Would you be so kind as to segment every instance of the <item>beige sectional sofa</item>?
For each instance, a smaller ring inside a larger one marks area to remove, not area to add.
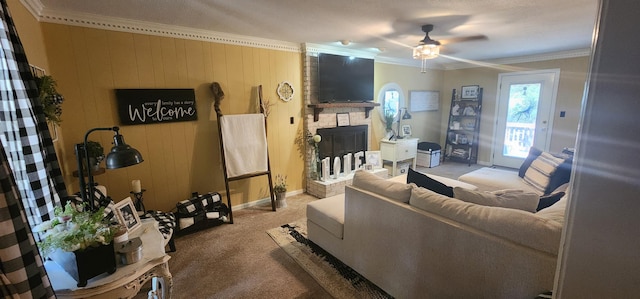
[[[397,298],[533,298],[541,292],[552,289],[564,214],[564,198],[551,207],[534,214],[520,210],[479,205],[444,196],[417,186],[396,181],[384,180],[364,171],[355,174],[353,186],[347,186],[344,194],[312,202],[307,207],[307,221],[309,239],[339,259],[391,295]],[[469,188],[475,187],[451,180],[445,184],[460,184]]]

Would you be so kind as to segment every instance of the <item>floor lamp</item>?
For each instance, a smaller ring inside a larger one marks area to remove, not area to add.
[[[109,127],[105,128],[93,128],[86,132],[83,143],[75,144],[75,153],[77,158],[78,168],[78,174],[80,185],[80,192],[83,202],[88,202],[91,211],[95,211],[95,203],[94,205],[95,194],[94,190],[95,184],[90,164],[90,159],[88,153],[88,136],[95,131],[114,131],[113,143],[114,145],[106,157],[106,169],[113,169],[126,167],[138,164],[144,161],[139,151],[131,147],[125,143],[124,138],[119,132],[119,127]],[[85,182],[85,176],[83,168],[83,158],[85,158],[88,182]]]

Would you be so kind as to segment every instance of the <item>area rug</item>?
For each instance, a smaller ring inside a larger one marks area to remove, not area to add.
[[[330,294],[335,298],[393,298],[371,282],[330,254],[312,242],[307,239],[306,218],[266,231],[280,247],[290,256],[307,272]]]

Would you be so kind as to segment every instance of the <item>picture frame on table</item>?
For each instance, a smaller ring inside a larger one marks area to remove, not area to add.
[[[373,169],[379,169],[383,167],[382,163],[381,152],[379,151],[366,151],[365,154],[365,163],[371,165]]]
[[[468,86],[462,86],[461,91],[461,95],[459,96],[463,99],[473,99],[477,98],[478,95],[479,85],[472,85]]]
[[[349,113],[338,113],[336,114],[337,120],[337,126],[339,127],[346,126],[350,126],[350,118]]]
[[[118,220],[119,224],[126,228],[128,233],[130,233],[135,230],[141,226],[141,221],[135,208],[133,202],[130,197],[128,197],[117,203],[114,207]]]
[[[411,135],[411,126],[407,124],[403,125],[402,124],[401,133],[402,137],[406,137]]]

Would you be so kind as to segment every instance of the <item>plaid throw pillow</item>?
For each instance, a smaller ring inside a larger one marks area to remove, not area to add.
[[[549,185],[551,175],[554,173],[559,165],[565,161],[559,158],[555,157],[549,153],[544,152],[535,159],[527,170],[524,177],[524,181],[533,187],[539,195],[544,195],[548,185]]]

